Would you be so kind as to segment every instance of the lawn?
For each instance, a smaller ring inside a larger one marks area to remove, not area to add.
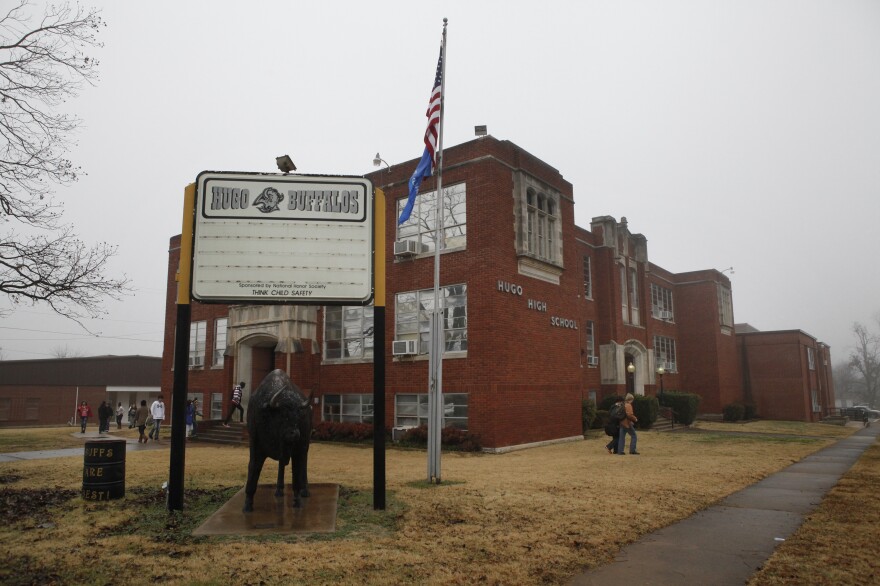
[[[190,532],[244,484],[247,462],[246,448],[187,445],[185,481],[186,508],[182,513],[167,514],[161,486],[168,476],[168,450],[129,452],[126,462],[126,499],[104,503],[83,502],[77,494],[82,485],[82,456],[0,464],[0,493],[8,521],[0,531],[0,546],[6,553],[0,572],[2,584],[102,584],[121,581],[135,585],[157,581],[173,584],[563,584],[581,570],[610,562],[622,546],[691,514],[825,446],[850,429],[816,425],[788,432],[792,441],[779,441],[785,431],[756,429],[731,437],[724,428],[697,433],[639,432],[640,456],[609,456],[604,449],[605,437],[592,431],[585,440],[501,454],[442,454],[442,484],[427,486],[425,451],[389,449],[386,456],[387,510],[372,510],[372,448],[314,443],[310,455],[310,480],[341,485],[336,534],[326,535],[270,537],[191,537]],[[876,456],[859,462],[866,467],[853,483],[876,482],[880,462]],[[18,432],[0,429],[0,444],[5,452],[15,445]],[[43,431],[67,444],[71,428]],[[632,523],[620,523],[619,510],[624,506]],[[266,466],[263,481],[272,482],[271,466]],[[795,571],[805,572],[805,565],[794,563]],[[38,442],[22,439],[29,450]]]

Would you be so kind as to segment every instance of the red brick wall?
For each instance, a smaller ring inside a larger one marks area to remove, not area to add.
[[[87,401],[92,410],[93,416],[89,422],[97,422],[97,410],[101,401],[113,399],[103,387],[89,387],[79,386],[78,395],[76,386],[0,385],[0,397],[10,400],[7,420],[0,421],[1,427],[56,425],[67,423],[73,416],[78,396],[79,402]],[[38,403],[36,420],[27,416],[28,399],[37,399]]]
[[[442,367],[445,393],[469,393],[469,427],[489,447],[501,447],[580,434],[580,403],[590,390],[598,390],[598,397],[622,391],[622,385],[601,385],[600,370],[586,365],[585,323],[593,320],[596,354],[604,343],[638,340],[652,353],[654,333],[675,338],[679,372],[665,375],[664,388],[698,393],[703,397],[702,412],[719,413],[724,405],[743,398],[735,336],[720,332],[716,284],[730,282],[715,270],[675,275],[653,264],[639,263],[641,325],[624,325],[621,314],[621,286],[614,248],[604,246],[601,227],[594,233],[574,225],[573,188],[557,170],[507,141],[486,137],[445,150],[443,185],[467,182],[467,248],[442,254],[440,285],[467,283],[468,350],[466,359],[445,359]],[[407,182],[415,166],[415,160],[367,175],[386,195],[386,268],[388,288],[386,308],[386,424],[394,422],[394,396],[398,393],[427,393],[429,364],[426,359],[392,358],[391,347],[395,332],[395,292],[433,288],[434,257],[400,259],[393,256],[393,244],[396,238],[397,200],[407,196]],[[562,227],[564,269],[557,285],[519,274],[516,250],[514,176],[520,171],[548,184],[562,195],[558,216]],[[320,354],[312,355],[308,347],[304,353],[290,356],[294,382],[317,395],[348,393],[373,392],[373,364],[322,364]],[[162,387],[170,396],[173,326],[176,315],[174,276],[177,268],[179,236],[171,240]],[[227,400],[231,384],[232,360],[222,369],[197,369],[189,371],[190,392],[222,392]],[[650,285],[653,280],[674,292],[675,322],[665,322],[651,317]],[[192,320],[207,320],[207,348],[213,348],[213,318],[226,315],[226,306],[192,304]],[[587,300],[583,294],[583,258],[591,257],[593,297]],[[553,326],[552,317],[573,320],[578,329]],[[499,281],[521,288],[522,295],[497,290]],[[546,312],[528,308],[529,299],[546,305]],[[323,315],[319,310],[318,345],[323,342]],[[275,366],[287,368],[287,356],[275,355]],[[433,177],[421,187],[422,192],[436,189]],[[630,236],[630,252],[645,238]],[[646,385],[646,394],[656,393],[657,385]]]
[[[738,340],[745,370],[744,383],[757,407],[758,415],[775,419],[802,421],[816,421],[829,412],[833,405],[833,386],[825,378],[827,372],[824,362],[828,354],[827,347],[821,351],[813,338],[800,331],[759,332],[738,335]],[[812,347],[816,352],[816,370],[810,370],[807,355],[807,347]],[[812,392],[815,388],[822,410],[814,414],[812,406]]]

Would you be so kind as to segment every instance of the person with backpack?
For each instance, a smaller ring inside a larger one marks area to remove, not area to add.
[[[609,455],[618,453],[618,442],[621,422],[625,415],[624,399],[620,399],[613,405],[609,411],[609,416],[608,421],[605,426],[605,434],[611,437],[610,441],[605,445]]]
[[[625,455],[625,443],[627,434],[631,435],[630,452],[631,455],[640,455],[636,448],[637,444],[637,437],[634,425],[638,420],[633,411],[632,404],[635,398],[631,393],[627,393],[625,400],[625,417],[621,420],[618,444],[618,455]]]

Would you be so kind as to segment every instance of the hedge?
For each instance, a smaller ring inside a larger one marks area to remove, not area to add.
[[[674,411],[675,422],[685,425],[690,425],[695,421],[699,404],[701,400],[700,396],[696,394],[676,391],[666,391],[658,396],[661,406],[670,408]]]

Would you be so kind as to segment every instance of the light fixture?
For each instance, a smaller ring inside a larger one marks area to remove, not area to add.
[[[665,369],[662,366],[657,369],[657,374],[662,377],[665,373]]]
[[[729,274],[734,274],[734,267],[731,266],[721,271],[721,274],[723,274],[729,271],[731,273]]]
[[[634,373],[636,369],[635,365],[633,363],[629,363],[626,368],[627,372],[632,373]]]
[[[276,163],[278,168],[282,173],[287,174],[297,169],[291,158],[287,154],[282,156],[276,157]]]
[[[390,171],[390,166],[385,160],[380,157],[380,153],[378,152],[377,152],[373,160],[373,165],[378,168],[383,162],[386,166],[389,173]]]

